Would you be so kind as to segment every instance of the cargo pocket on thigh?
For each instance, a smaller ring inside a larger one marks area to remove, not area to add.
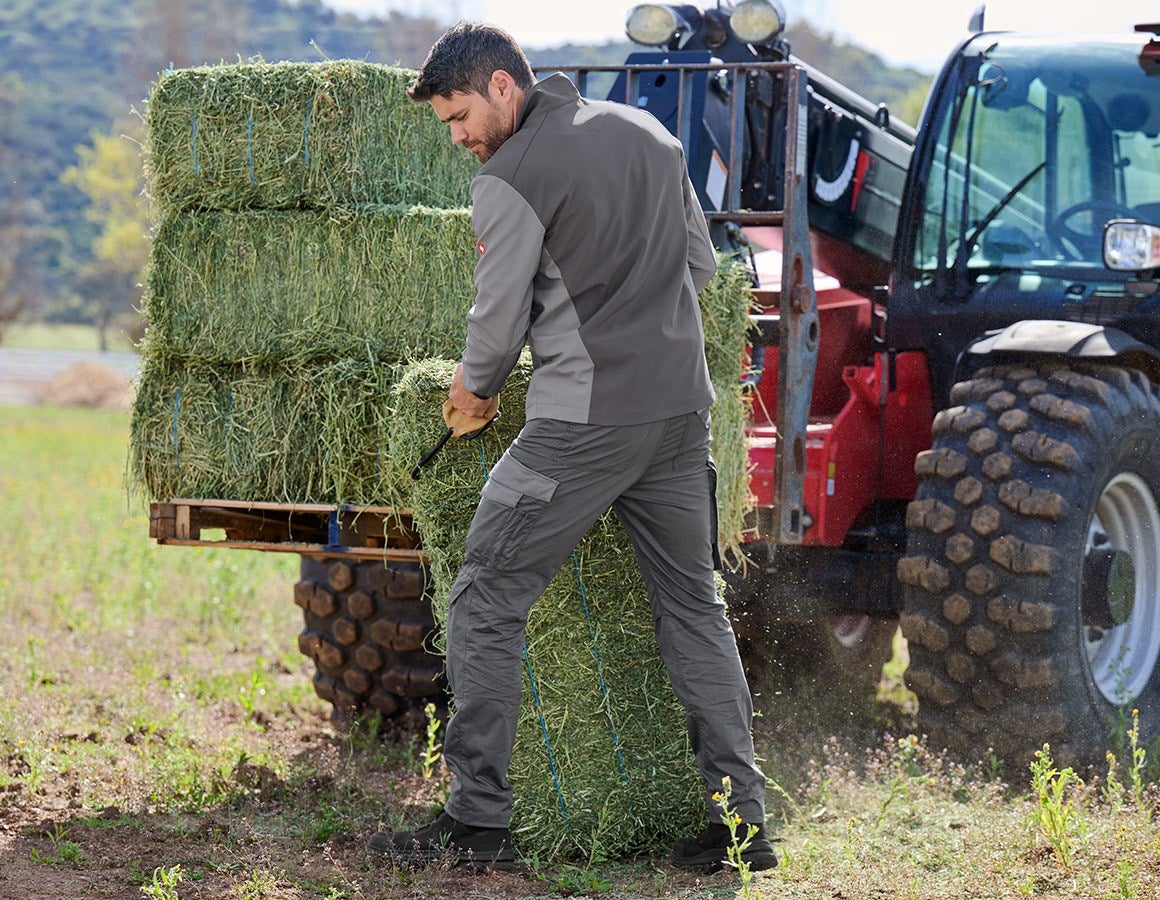
[[[485,564],[499,568],[515,562],[542,512],[552,498],[559,482],[526,466],[507,453],[495,466],[482,490],[483,502],[494,504],[494,516],[487,542],[491,551],[485,555]]]
[[[717,498],[717,470],[711,457],[707,466],[709,483],[710,539],[713,564],[713,568],[718,571],[724,571],[719,549],[719,520]]]

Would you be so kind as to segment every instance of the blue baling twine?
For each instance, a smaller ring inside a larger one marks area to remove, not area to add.
[[[227,457],[229,453],[229,442],[230,428],[234,406],[234,402],[232,392],[226,393],[226,414],[223,425],[223,447]]]
[[[199,165],[197,155],[197,125],[198,115],[195,111],[192,118],[191,139],[193,166],[195,174],[199,174]]]
[[[253,120],[251,116],[248,121],[247,134],[247,153],[252,186],[256,186],[256,180],[254,170],[253,152],[252,143]]]
[[[610,698],[602,672],[602,665],[598,650],[595,632],[590,614],[584,582],[577,552],[573,551],[572,558],[576,574],[585,618],[591,644],[592,653],[596,664],[596,670],[601,690],[603,703],[613,740],[614,750],[616,758],[625,786],[629,786],[629,780],[621,751],[619,739],[612,715]],[[629,800],[630,810],[633,804],[630,796]]]
[[[568,817],[566,806],[550,738],[542,708],[542,704],[526,644],[526,641],[523,646],[523,658],[530,685],[532,690],[533,700],[547,754],[549,765],[557,795],[558,805],[566,822]],[[477,444],[480,461],[485,483],[490,478],[482,444]]]
[[[312,98],[308,99],[305,115],[305,120],[303,141],[304,147],[304,160],[306,165],[309,166],[310,157],[309,146],[309,126],[312,103]]]
[[[551,772],[557,794],[558,804],[563,816],[567,821],[567,812],[549,736],[536,682],[525,642],[523,646],[523,657],[533,695],[533,699],[540,725],[546,749]]]
[[[176,467],[180,470],[180,462],[178,446],[178,423],[181,397],[182,387],[178,385],[175,397],[173,424],[173,432],[172,437],[174,449]]]

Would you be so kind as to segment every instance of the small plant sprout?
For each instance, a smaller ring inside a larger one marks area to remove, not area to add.
[[[154,869],[150,883],[140,886],[140,893],[150,900],[178,900],[177,887],[184,879],[184,872],[180,863],[170,867],[158,867]]]
[[[251,872],[246,880],[235,888],[235,895],[240,900],[261,900],[272,896],[277,887],[277,878],[271,873],[261,869],[256,869]]]
[[[1127,734],[1131,759],[1128,772],[1132,788],[1132,800],[1137,810],[1146,810],[1147,806],[1144,802],[1145,781],[1144,776],[1146,757],[1146,749],[1139,745],[1139,708],[1133,708],[1131,713],[1132,725]]]
[[[1113,751],[1106,752],[1107,769],[1106,782],[1100,791],[1109,808],[1114,812],[1118,812],[1123,808],[1125,789],[1117,771],[1117,757]]]
[[[437,739],[441,724],[436,714],[436,706],[432,703],[427,703],[424,709],[426,717],[426,742],[421,759],[422,777],[426,780],[430,780],[440,759],[442,746]]]
[[[26,644],[26,654],[27,684],[34,685],[41,680],[41,674],[37,662],[37,646],[40,642],[39,639],[33,636],[28,636]]]
[[[265,695],[267,686],[270,680],[263,670],[264,660],[259,656],[256,667],[251,671],[248,683],[239,687],[238,694],[239,703],[248,717],[253,717],[256,711],[259,698]]]
[[[48,855],[41,854],[35,847],[30,854],[30,859],[35,863],[60,866],[78,864],[83,860],[84,854],[80,845],[74,841],[66,840],[69,830],[60,823],[54,825],[47,835],[52,845],[52,853]]]
[[[1122,857],[1116,863],[1116,884],[1118,891],[1114,896],[1120,900],[1131,900],[1139,896],[1139,880],[1135,877],[1136,871],[1136,866],[1130,859]]]
[[[726,776],[722,778],[722,790],[714,793],[711,798],[719,805],[721,822],[730,830],[731,842],[727,850],[728,863],[738,871],[742,884],[741,896],[747,900],[753,900],[752,885],[753,877],[749,863],[743,860],[742,855],[750,845],[758,830],[758,826],[751,824],[746,825],[744,837],[740,834],[742,823],[740,815],[730,807],[731,787],[731,778]]]
[[[1057,770],[1050,754],[1050,745],[1044,744],[1043,748],[1035,753],[1035,759],[1030,765],[1032,775],[1031,784],[1036,796],[1036,805],[1031,816],[1032,823],[1040,827],[1053,848],[1058,862],[1064,870],[1070,870],[1074,853],[1073,838],[1082,831],[1082,823],[1077,810],[1069,798],[1069,789],[1073,784],[1079,786],[1084,784],[1071,767]]]

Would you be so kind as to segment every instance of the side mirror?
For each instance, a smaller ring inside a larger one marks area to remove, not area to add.
[[[1153,225],[1131,220],[1114,220],[1107,223],[1104,230],[1103,253],[1105,265],[1111,270],[1139,272],[1160,268],[1160,226]]]

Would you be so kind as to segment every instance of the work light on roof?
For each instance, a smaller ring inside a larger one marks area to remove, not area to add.
[[[663,46],[669,44],[672,39],[688,29],[688,25],[673,7],[658,4],[644,4],[633,7],[629,12],[626,21],[626,34],[634,42],[649,46]]]
[[[756,45],[766,44],[781,32],[785,23],[785,15],[779,5],[769,0],[742,0],[734,9],[730,18],[730,26],[736,36],[745,43]]]

